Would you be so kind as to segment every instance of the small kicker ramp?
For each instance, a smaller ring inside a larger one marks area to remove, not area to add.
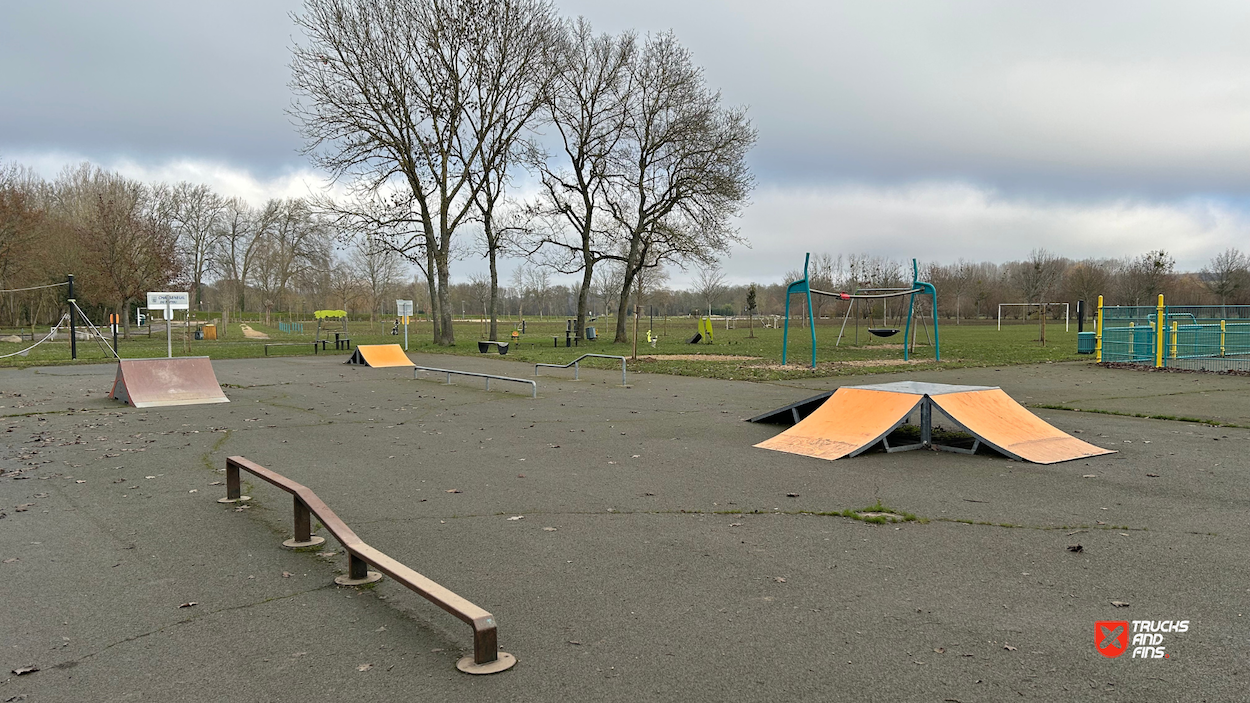
[[[894,429],[905,421],[910,413],[922,402],[923,396],[850,387],[843,387],[834,392],[822,405],[804,419],[780,434],[754,446],[762,448],[831,460],[861,453],[880,441]]]
[[[230,402],[222,391],[208,357],[180,357],[176,358],[119,359],[117,373],[109,397],[123,401],[137,408],[218,403]]]
[[[358,345],[346,363],[354,365],[362,365],[372,367],[414,367],[415,365],[407,356],[399,344],[383,344],[381,345]]]
[[[1048,464],[1106,454],[1115,452],[1076,439],[1040,419],[997,387],[964,386],[907,381],[883,384],[839,388],[823,405],[782,433],[754,446],[762,448],[831,460],[860,454],[882,441],[919,407],[921,440],[918,444],[893,448],[886,443],[887,451],[928,448],[968,452],[981,442],[1011,458],[1042,464]],[[935,445],[932,441],[932,411],[934,406],[974,438],[976,442],[970,450]]]
[[[1048,464],[1113,453],[1114,451],[1099,447],[1070,436],[1039,418],[998,388],[972,392],[959,392],[934,396],[931,401],[949,417],[977,438],[1005,455],[1038,464]]]

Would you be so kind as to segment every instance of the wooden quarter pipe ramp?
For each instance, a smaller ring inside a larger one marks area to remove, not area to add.
[[[397,344],[385,344],[381,345],[358,345],[346,364],[361,365],[372,367],[414,367],[415,365],[406,355],[401,346]]]
[[[119,359],[117,373],[109,397],[126,402],[137,408],[230,402],[222,391],[208,357],[177,357],[179,358]]]
[[[925,448],[971,453],[984,444],[1011,458],[1042,464],[1049,464],[1115,452],[1076,439],[1038,418],[999,388],[911,382],[883,384],[840,388],[818,408],[784,432],[755,446],[762,448],[831,460],[861,454],[879,443],[889,452]],[[974,439],[971,449],[935,444],[932,439],[932,415],[934,407]],[[919,410],[920,442],[891,448],[887,436]]]

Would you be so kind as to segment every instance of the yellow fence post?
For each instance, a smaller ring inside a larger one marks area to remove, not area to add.
[[[1178,322],[1174,320],[1171,323],[1171,334],[1170,341],[1171,349],[1170,358],[1174,360],[1177,358],[1177,348],[1178,326]]]
[[[1220,356],[1225,357],[1226,329],[1226,320],[1220,320]]]
[[[1159,293],[1156,312],[1156,319],[1154,327],[1156,348],[1155,349],[1155,368],[1163,368],[1165,323],[1164,316],[1164,295]]]
[[[1096,363],[1102,363],[1102,346],[1103,324],[1103,296],[1098,296],[1095,326],[1096,337],[1095,352]]]

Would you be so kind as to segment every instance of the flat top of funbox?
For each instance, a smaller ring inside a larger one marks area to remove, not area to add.
[[[849,388],[932,396],[936,395],[997,389],[999,387],[959,385],[909,381],[899,381],[890,383],[854,386],[846,386]]]

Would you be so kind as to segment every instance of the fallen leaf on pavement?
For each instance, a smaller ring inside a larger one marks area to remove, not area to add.
[[[1068,545],[1067,548],[1068,551],[1078,553],[1083,551],[1083,546],[1080,544],[1073,545]]]
[[[30,666],[21,667],[13,669],[12,672],[14,674],[20,676],[40,671],[39,667],[35,665],[28,665]]]
[[[1131,603],[1121,601],[1117,601],[1113,600],[1114,601],[1110,601],[1113,606],[1118,608],[1129,607]]]
[[[522,519],[525,517],[522,515],[518,515],[516,516],[508,517],[507,520],[510,521],[517,521]]]
[[[369,670],[373,668],[373,664],[361,664],[356,667],[357,672],[364,672]]]
[[[1010,651],[1017,651],[1017,648],[1013,646],[1009,645],[1004,645],[1004,649]]]
[[[444,492],[451,493],[461,493],[462,491],[458,489],[449,489]]]
[[[187,602],[178,606],[178,608],[184,608],[193,607],[199,604],[196,602]]]

